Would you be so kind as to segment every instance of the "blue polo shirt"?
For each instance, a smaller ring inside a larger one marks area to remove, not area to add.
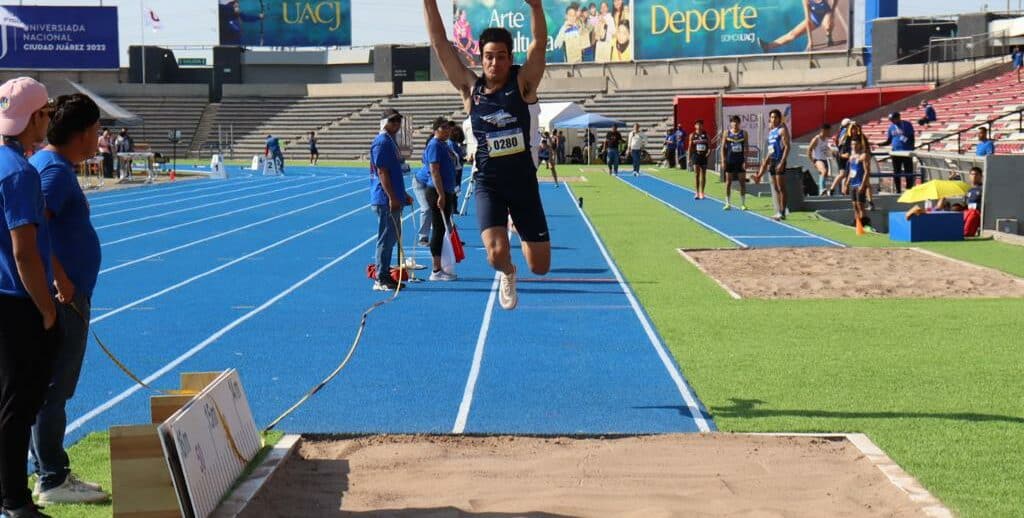
[[[392,137],[387,132],[380,132],[372,143],[370,153],[371,158],[370,171],[370,204],[375,205],[389,205],[388,195],[379,180],[379,172],[382,168],[387,170],[393,188],[398,196],[403,197],[402,201],[404,206],[405,189],[402,166],[403,162],[397,145]]]
[[[37,233],[37,243],[47,276],[48,285],[52,284],[52,272],[50,258],[51,251],[47,224],[44,211],[44,202],[39,174],[36,170],[23,156],[23,150],[15,141],[9,144],[0,146],[0,203],[4,214],[0,236],[0,295],[28,298],[29,296],[21,280],[14,257],[10,231],[26,225],[36,225]]]
[[[267,138],[266,143],[266,147],[272,155],[281,155],[282,153],[280,146],[279,139],[272,136]]]
[[[687,146],[687,133],[681,129],[677,129],[675,133],[675,137],[676,147],[677,153],[685,153]]]
[[[898,124],[893,122],[890,126],[887,134],[892,146],[893,151],[914,151],[915,130],[910,122],[901,120]]]
[[[979,142],[976,147],[976,156],[982,156],[991,155],[995,154],[994,144],[993,140],[989,139],[989,140]]]
[[[101,263],[101,248],[99,239],[90,219],[89,204],[78,182],[73,164],[54,151],[44,150],[33,155],[29,161],[39,173],[46,210],[53,214],[48,223],[53,253],[60,262],[78,292],[91,299],[96,283]]]
[[[418,180],[430,188],[435,188],[432,174],[430,172],[430,164],[439,164],[444,191],[448,193],[454,192],[456,187],[455,176],[455,166],[448,145],[443,141],[432,138],[424,150],[422,159],[423,165],[417,172],[416,176]]]
[[[1020,68],[1024,67],[1024,52],[1018,51],[1013,54],[1013,64],[1014,68]]]

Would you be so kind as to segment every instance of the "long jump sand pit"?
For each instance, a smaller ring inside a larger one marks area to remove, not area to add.
[[[985,298],[1024,297],[1024,279],[992,269],[969,264],[919,249],[895,248],[768,248],[770,249],[680,250],[681,254],[721,285],[736,298],[787,299],[889,298]]]
[[[945,516],[948,512],[863,436],[830,437],[774,436],[717,433],[606,438],[569,438],[434,436],[372,436],[346,439],[304,438],[240,514],[244,518],[363,516],[436,517],[479,516],[666,517],[677,516],[812,517],[830,516],[889,517]],[[899,488],[882,471],[909,485]]]

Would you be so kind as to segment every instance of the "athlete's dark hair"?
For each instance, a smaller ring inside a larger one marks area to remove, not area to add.
[[[741,118],[738,116],[734,115],[730,117],[730,122],[742,123],[741,122]]]
[[[54,109],[47,132],[47,141],[56,146],[63,146],[70,142],[73,137],[90,129],[100,118],[100,111],[96,103],[86,95],[78,93],[76,94],[59,96],[56,100]],[[96,134],[90,135],[95,140]]]
[[[782,119],[782,115],[781,111],[777,109],[774,109],[769,112],[769,116],[773,115],[777,115],[780,119]]]
[[[831,129],[831,124],[827,123],[823,123],[821,127],[822,130],[827,130]]]
[[[703,119],[698,119],[694,121],[695,126],[696,125],[698,124],[703,125],[704,123]]]
[[[513,39],[511,34],[507,29],[496,27],[491,27],[482,32],[479,39],[479,43],[481,56],[483,55],[484,47],[490,43],[498,43],[506,45],[509,53],[511,56],[513,49]]]
[[[433,121],[432,125],[432,129],[435,131],[443,127],[452,124],[447,118],[443,117],[438,117]]]

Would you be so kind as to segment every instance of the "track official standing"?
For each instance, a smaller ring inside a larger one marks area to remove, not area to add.
[[[384,128],[371,144],[370,187],[371,205],[378,218],[378,233],[375,259],[377,275],[373,290],[382,291],[392,291],[399,288],[399,283],[391,277],[390,272],[393,251],[398,241],[398,228],[402,215],[403,207],[413,202],[405,190],[403,174],[404,163],[394,137],[402,127],[403,116],[396,110],[388,108],[383,115]]]
[[[100,242],[91,222],[89,204],[78,182],[75,170],[76,165],[96,154],[100,110],[93,100],[81,93],[57,98],[47,135],[48,145],[29,159],[40,175],[52,247],[51,259],[58,301],[57,310],[62,330],[61,341],[44,403],[33,425],[31,448],[37,480],[35,492],[41,505],[60,503],[99,503],[109,499],[100,486],[79,480],[71,471],[70,460],[63,446],[67,421],[65,405],[75,392],[87,344],[92,292],[96,284],[101,261]]]
[[[12,518],[45,518],[33,504],[27,484],[26,467],[32,425],[44,399],[61,333],[55,303],[51,295],[50,243],[39,174],[24,157],[25,151],[43,142],[52,111],[46,88],[31,78],[19,77],[0,85],[0,134],[4,137],[0,150],[0,207],[3,213],[3,227],[0,231],[0,444],[0,490],[4,512]]]

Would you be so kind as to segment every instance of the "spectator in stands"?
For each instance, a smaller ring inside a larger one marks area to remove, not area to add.
[[[784,178],[791,146],[790,134],[779,109],[772,109],[769,114],[769,124],[765,157],[758,172],[755,176],[755,183],[759,183],[765,172],[769,173],[772,183],[777,212],[772,219],[781,220],[786,219],[786,194]]]
[[[10,518],[47,518],[33,503],[27,482],[26,469],[32,426],[43,403],[62,334],[55,304],[50,291],[52,283],[51,248],[39,173],[24,157],[25,152],[44,141],[53,110],[45,86],[28,77],[19,77],[0,85],[0,133],[4,141],[0,149],[0,208],[4,216],[0,221],[0,345],[0,477],[1,513]]]
[[[98,236],[90,220],[89,204],[77,180],[76,165],[95,155],[98,145],[95,136],[99,129],[100,110],[93,100],[82,94],[58,97],[47,135],[48,145],[29,160],[40,176],[52,246],[51,260],[58,302],[57,311],[62,330],[51,382],[32,430],[31,450],[37,479],[36,488],[40,504],[105,502],[108,498],[98,485],[79,480],[71,471],[69,458],[64,448],[66,419],[65,404],[75,393],[87,344],[91,299],[100,268],[101,252]]]
[[[608,169],[610,175],[618,175],[618,171],[621,160],[620,151],[620,147],[622,143],[622,137],[616,126],[613,125],[611,130],[606,134],[604,144],[606,155],[606,162]]]
[[[748,210],[745,204],[746,192],[746,158],[749,144],[747,132],[741,128],[741,120],[739,116],[733,115],[730,119],[730,125],[728,129],[723,130],[720,140],[722,144],[720,147],[721,151],[720,162],[723,166],[726,177],[726,203],[723,210],[731,210],[732,193],[731,186],[734,181],[739,183],[741,198],[741,210]]]
[[[913,151],[915,147],[915,131],[912,125],[906,121],[902,121],[899,112],[892,112],[889,117],[891,123],[888,129],[886,141],[878,145],[883,146],[892,146],[891,151],[905,153]],[[901,179],[905,179],[907,190],[914,186],[913,165],[913,159],[909,156],[893,156],[891,158],[893,169],[893,180],[896,193],[901,193]]]
[[[976,156],[983,156],[995,154],[995,142],[989,138],[987,127],[981,127],[978,131],[978,142],[976,148]]]
[[[821,126],[818,134],[813,137],[808,146],[808,160],[818,172],[820,195],[825,196],[828,192],[828,188],[831,183],[831,171],[829,157],[832,153],[830,146],[831,138],[831,125],[826,123]]]
[[[705,198],[704,191],[706,180],[706,170],[711,147],[711,140],[709,135],[704,129],[704,121],[698,118],[695,122],[695,131],[690,135],[688,149],[690,162],[695,175],[695,194],[694,199],[701,200]],[[634,172],[638,171],[635,165]]]
[[[403,170],[405,165],[394,137],[402,127],[402,116],[397,110],[389,109],[383,113],[384,128],[373,141],[370,152],[371,161],[370,168],[370,202],[378,220],[377,225],[378,232],[375,256],[375,264],[377,276],[373,289],[377,291],[393,291],[402,286],[390,274],[392,255],[398,240],[398,228],[400,224],[403,207],[412,204],[412,199],[405,191]]]
[[[1012,55],[1012,61],[1014,69],[1017,70],[1024,68],[1024,51],[1018,45],[1015,49]]]
[[[319,158],[319,153],[317,144],[318,140],[315,131],[310,131],[308,140],[310,156],[310,163],[312,166],[316,166],[318,162]]]
[[[937,114],[935,109],[933,105],[927,100],[923,100],[920,107],[924,110],[924,115],[919,121],[919,125],[926,126],[933,122],[937,122]]]
[[[566,136],[562,130],[558,130],[556,133],[556,148],[558,163],[562,164],[566,164]]]
[[[279,139],[271,134],[268,134],[266,138],[265,149],[265,156],[272,161],[276,171],[276,174],[284,174],[284,158]]]
[[[640,130],[640,126],[637,122],[628,136],[628,146],[631,156],[634,176],[639,176],[640,170],[640,164],[643,151],[647,143],[647,136]]]
[[[871,157],[866,148],[864,141],[860,139],[852,140],[852,150],[849,160],[849,174],[846,186],[844,188],[844,192],[849,192],[852,200],[855,217],[866,229],[870,227],[870,219],[866,217],[865,206],[867,198],[867,193],[870,189]]]
[[[787,33],[770,42],[766,42],[758,37],[758,43],[764,52],[771,52],[794,41],[802,35],[806,35],[807,41],[804,49],[809,52],[813,49],[812,31],[822,26],[826,33],[826,47],[834,46],[832,35],[833,31],[833,12],[837,6],[838,0],[803,0],[803,6],[805,14],[805,18]]]
[[[676,132],[673,128],[669,128],[666,132],[665,138],[663,144],[663,151],[664,159],[668,167],[675,168],[676,160],[676,150],[678,146],[678,142],[676,140],[677,136]]]
[[[446,229],[451,225],[451,217],[457,199],[455,193],[455,166],[446,141],[450,138],[452,123],[441,116],[433,122],[434,134],[423,151],[422,168],[415,174],[416,178],[427,187],[426,192],[427,204],[430,209],[432,230],[429,244],[433,263],[432,273],[429,278],[432,281],[451,281],[456,279],[455,274],[442,270],[441,257]]]
[[[113,178],[114,163],[113,156],[113,151],[114,147],[112,137],[109,128],[103,128],[98,140],[98,151],[103,160],[103,178]]]
[[[679,168],[685,170],[687,167],[687,163],[688,135],[686,132],[682,123],[677,125],[676,134],[676,141],[677,145],[676,152],[676,156]]]
[[[115,142],[115,149],[116,153],[132,153],[136,150],[133,138],[129,134],[127,128],[122,128]],[[132,158],[126,158],[122,159],[119,157],[118,161],[120,170],[119,179],[121,181],[131,178],[132,174],[133,162]]]

